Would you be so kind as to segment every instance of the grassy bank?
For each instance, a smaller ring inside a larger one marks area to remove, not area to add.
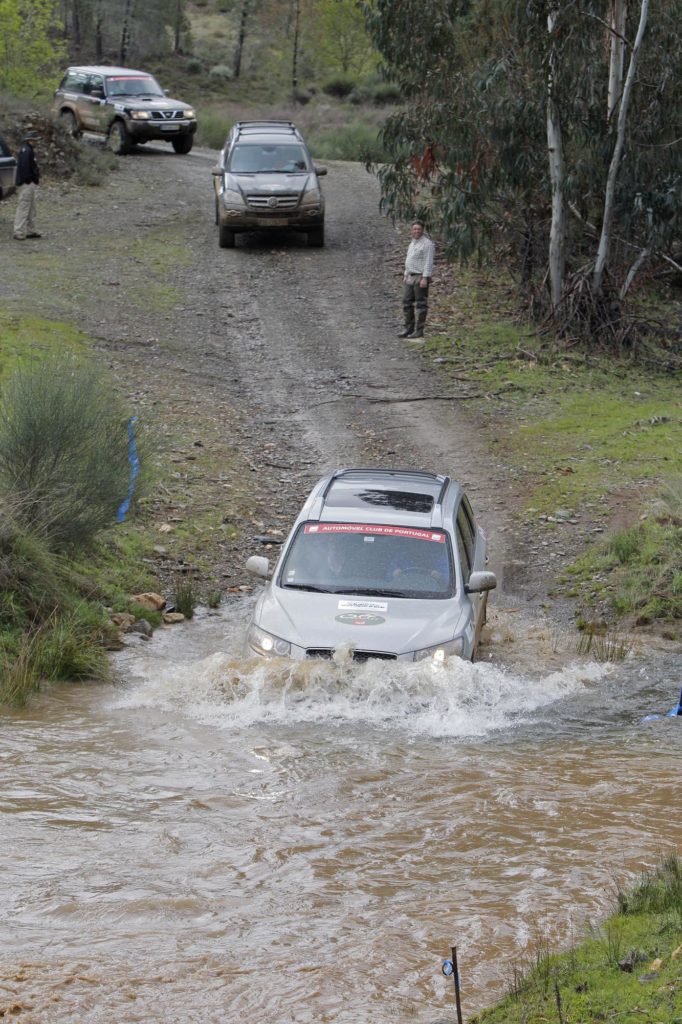
[[[534,1024],[607,1021],[648,1021],[660,1024],[678,1024],[682,1019],[682,863],[672,854],[662,861],[656,870],[646,873],[632,890],[618,892],[614,913],[574,948],[560,955],[539,950],[532,965],[522,965],[509,982],[509,994],[498,1005],[474,1017],[472,1024]]]
[[[540,544],[569,544],[578,557],[555,580],[553,593],[575,598],[579,625],[598,618],[634,624],[658,623],[670,637],[679,636],[682,616],[682,400],[682,353],[665,334],[637,350],[617,354],[569,348],[543,336],[518,319],[512,287],[503,283],[495,273],[443,270],[435,298],[432,335],[423,348],[424,358],[435,362],[456,393],[478,396],[493,449],[524,483],[514,514],[518,523]],[[661,315],[675,316],[675,305],[666,294],[656,296]]]

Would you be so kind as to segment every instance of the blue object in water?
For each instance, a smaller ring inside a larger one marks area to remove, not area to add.
[[[656,714],[645,716],[641,721],[646,722],[656,720],[665,717],[673,717],[682,716],[682,690],[681,690],[678,704],[664,715]]]
[[[117,522],[123,522],[128,511],[132,500],[134,487],[134,482],[139,472],[140,465],[136,447],[134,425],[137,419],[136,417],[132,417],[128,422],[128,430],[129,438],[128,455],[131,468],[130,471],[130,480],[128,494],[118,509],[117,518]]]
[[[442,967],[442,972],[444,976],[449,977],[453,975],[454,969],[453,964],[451,960],[444,960]]]

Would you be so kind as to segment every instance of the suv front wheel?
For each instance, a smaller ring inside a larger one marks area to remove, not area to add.
[[[108,134],[107,143],[110,149],[118,155],[124,155],[130,151],[131,147],[131,140],[128,132],[123,122],[119,120],[115,120],[110,127]]]
[[[235,248],[235,232],[227,227],[220,225],[219,230],[219,244],[221,248]]]
[[[324,247],[324,226],[322,226],[308,231],[307,234],[308,245],[312,247]]]
[[[176,154],[187,154],[191,151],[193,144],[193,136],[189,134],[184,135],[172,139],[172,146]]]

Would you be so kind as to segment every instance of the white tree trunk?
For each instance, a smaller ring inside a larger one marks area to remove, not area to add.
[[[552,309],[556,309],[562,297],[565,271],[565,215],[564,192],[564,158],[560,116],[554,91],[556,67],[556,50],[552,42],[547,89],[547,139],[552,207],[549,248],[550,293]],[[553,6],[548,15],[548,31],[551,38],[554,33],[559,9]]]
[[[593,292],[599,294],[602,288],[604,270],[608,253],[614,205],[616,183],[625,141],[625,128],[630,96],[633,86],[637,62],[645,30],[648,13],[648,0],[641,0],[640,19],[636,38],[630,57],[628,69],[618,113],[616,138],[606,184],[602,228],[593,275]]]
[[[627,0],[613,0],[611,15],[610,55],[608,91],[608,103],[607,118],[610,123],[617,108],[622,94],[623,80],[626,18],[627,14]]]

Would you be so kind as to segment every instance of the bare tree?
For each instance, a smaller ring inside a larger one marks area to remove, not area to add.
[[[565,221],[564,178],[565,174],[561,122],[555,91],[557,68],[557,56],[555,38],[559,9],[555,2],[550,8],[547,17],[547,27],[550,38],[549,72],[547,86],[547,142],[551,188],[551,218],[549,250],[550,295],[552,308],[556,309],[562,297],[565,271]]]

